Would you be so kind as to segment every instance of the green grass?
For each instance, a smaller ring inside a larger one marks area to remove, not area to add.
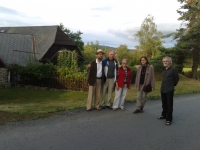
[[[30,119],[36,119],[46,117],[57,114],[57,112],[62,112],[68,110],[79,108],[82,108],[86,106],[87,96],[88,92],[59,91],[41,90],[37,89],[15,88],[6,88],[8,89],[2,88],[4,89],[0,89],[0,124],[3,124],[7,122],[14,121],[20,121]],[[187,78],[180,74],[180,80],[175,90],[175,95],[183,94],[196,93],[200,93],[200,81],[195,80]],[[161,73],[156,73],[156,89],[148,94],[148,98],[152,100],[159,99],[160,97]],[[126,102],[134,102],[136,99],[136,90],[133,84],[130,89],[127,93]],[[114,91],[113,93],[113,99],[114,97]]]
[[[192,68],[183,68],[183,72],[193,71],[192,70]],[[198,71],[200,71],[200,68],[198,68]]]
[[[180,74],[180,76],[179,74],[180,80],[178,84],[175,88],[175,95],[185,94],[200,93],[200,81],[194,80],[186,77]],[[160,98],[160,93],[161,79],[161,75],[160,73],[156,73],[156,82],[155,90],[149,93],[148,94],[148,99],[155,100],[156,100]],[[128,102],[132,102],[136,100],[136,96],[137,96],[136,90],[134,85],[132,85],[130,90],[128,92],[126,97],[126,101]]]
[[[12,113],[27,114],[38,114],[43,113],[56,112],[66,110],[83,107],[86,101],[87,96],[87,92],[75,92],[55,91],[47,91],[35,89],[15,88],[10,88],[8,89],[0,89],[0,98],[1,96],[0,105],[0,110]]]

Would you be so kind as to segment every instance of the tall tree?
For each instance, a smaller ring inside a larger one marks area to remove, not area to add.
[[[137,49],[135,50],[144,51],[147,57],[154,57],[157,53],[158,55],[159,51],[158,48],[162,46],[163,41],[161,40],[162,36],[162,32],[159,32],[157,29],[157,27],[154,21],[155,20],[153,16],[149,15],[147,15],[147,16],[144,20],[142,24],[140,29],[134,36],[139,39],[139,45],[135,47]]]
[[[94,60],[96,52],[97,48],[98,50],[99,43],[97,40],[95,43],[91,42],[88,42],[85,46],[84,44],[84,49],[83,53],[84,57],[87,62],[92,62],[90,61]]]
[[[177,10],[181,17],[177,20],[181,20],[182,22],[182,26],[178,29],[176,33],[172,34],[174,35],[174,39],[177,39],[179,46],[183,49],[187,50],[191,52],[193,61],[192,68],[192,78],[195,79],[199,79],[197,72],[198,66],[200,59],[200,1],[198,0],[177,0],[182,4],[179,10]]]
[[[118,61],[118,62],[120,65],[123,58],[127,58],[129,50],[128,52],[128,48],[127,45],[120,45],[116,50],[116,57]]]
[[[84,42],[82,40],[81,35],[84,34],[80,31],[78,31],[75,33],[69,29],[65,27],[61,22],[59,26],[62,31],[74,42],[79,49],[79,50],[83,51],[84,50],[83,45],[84,47]]]

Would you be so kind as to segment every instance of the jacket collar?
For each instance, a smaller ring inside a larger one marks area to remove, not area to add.
[[[131,70],[129,69],[131,68],[127,67],[127,71]],[[123,67],[122,66],[119,68],[123,70]]]

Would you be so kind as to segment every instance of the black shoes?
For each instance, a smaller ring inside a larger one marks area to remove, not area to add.
[[[140,113],[141,113],[145,112],[143,111],[143,107],[140,108]]]
[[[107,109],[113,109],[109,106],[106,106]]]
[[[135,109],[137,110],[133,111],[134,114],[140,113],[140,110],[139,109]]]
[[[106,106],[102,106],[99,108],[103,109],[106,109]]]
[[[165,119],[167,118],[162,116],[161,116],[157,118],[160,120]]]
[[[104,109],[108,108],[106,109],[113,109],[109,106],[102,106],[99,108]]]

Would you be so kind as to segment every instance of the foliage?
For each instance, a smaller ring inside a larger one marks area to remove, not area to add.
[[[127,45],[120,45],[116,50],[116,57],[118,61],[119,64],[121,64],[122,59],[126,58],[126,60],[127,58],[129,63],[128,55],[129,53]]]
[[[184,71],[183,73],[186,77],[191,78],[192,78],[192,71],[190,70],[188,71]],[[200,75],[200,70],[197,71],[198,75],[199,77]]]
[[[172,58],[173,64],[175,66],[179,73],[182,73],[184,65],[184,64],[186,61],[186,60],[189,56],[188,51],[186,51],[183,49],[177,44],[178,45],[174,45],[176,46],[171,48],[166,48],[162,47],[158,49],[160,50],[163,57],[166,56],[168,56]]]
[[[151,61],[151,63],[154,67],[155,71],[161,71],[163,67],[163,65],[162,61],[163,57],[168,56],[172,58],[173,63],[172,65],[177,69],[179,73],[183,73],[184,62],[185,64],[187,57],[188,59],[188,52],[183,49],[182,49],[176,45],[177,46],[169,48],[161,47],[160,46],[159,51],[162,53],[154,58],[151,58],[150,63]]]
[[[183,4],[177,12],[179,13],[181,17],[178,19],[182,21],[182,26],[173,34],[174,39],[177,39],[179,46],[180,47],[190,52],[193,60],[192,71],[192,78],[194,79],[198,79],[198,75],[197,72],[198,66],[200,59],[200,16],[200,1],[194,0],[186,0],[188,1],[182,0],[177,0],[182,4]]]
[[[162,61],[163,55],[159,55],[157,56],[156,56],[150,59],[150,64],[152,64],[154,68],[154,71],[157,72],[161,72],[163,68],[163,64]]]
[[[159,52],[158,48],[163,45],[161,44],[163,43],[161,39],[163,34],[159,31],[157,31],[157,27],[154,21],[155,20],[153,16],[149,15],[144,19],[144,20],[142,24],[140,29],[134,36],[139,39],[139,45],[135,47],[137,49],[135,50],[144,51],[145,55],[145,56],[150,57],[150,58],[155,56],[155,55],[159,54]]]
[[[95,54],[96,56],[96,50],[98,49],[99,43],[97,40],[95,43],[91,42],[89,43],[88,41],[87,45],[84,45],[84,49],[83,54],[84,57],[88,63],[94,60],[96,58]]]
[[[16,75],[20,75],[22,80],[29,80],[36,79],[41,80],[50,77],[55,76],[59,76],[67,78],[85,78],[87,73],[85,68],[82,72],[80,69],[77,62],[77,56],[75,51],[72,51],[62,50],[60,51],[59,52],[58,58],[58,62],[57,66],[54,65],[50,63],[43,64],[43,63],[32,61],[29,62],[27,66],[23,67],[18,65],[12,65],[8,66],[8,69],[13,73]]]
[[[62,31],[74,42],[81,52],[82,51],[84,50],[83,45],[84,47],[84,42],[82,40],[81,35],[84,34],[80,31],[78,31],[75,33],[69,29],[65,27],[64,26],[61,22],[59,26]]]
[[[24,67],[17,65],[12,65],[8,66],[8,69],[13,73],[19,75],[21,75],[22,78],[26,80],[31,80],[33,78],[37,78],[35,79],[41,80],[50,76],[52,76],[56,74],[56,67],[52,64],[45,64],[37,62],[29,62],[27,66],[25,67]],[[26,78],[23,78],[24,77]]]
[[[80,69],[78,65],[76,52],[74,51],[64,50],[60,50],[58,56],[57,72],[61,77],[72,78],[72,77],[75,78],[85,78],[86,76],[86,72],[87,74],[86,70],[82,71]]]

